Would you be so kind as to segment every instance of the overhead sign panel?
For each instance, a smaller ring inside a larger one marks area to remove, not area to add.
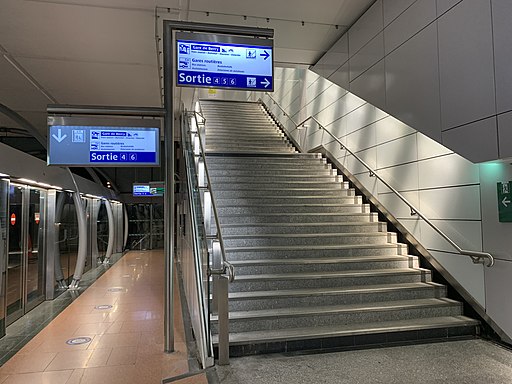
[[[176,34],[176,61],[177,86],[220,88],[248,90],[254,90],[273,91],[273,40],[267,39],[220,35],[212,35],[180,32]]]
[[[49,127],[48,144],[48,165],[73,166],[107,166],[111,167],[126,166],[157,166],[159,162],[159,127],[116,126],[108,125],[74,125],[58,122]]]
[[[151,182],[149,183],[137,183],[133,184],[133,196],[159,197],[164,195],[164,182]]]

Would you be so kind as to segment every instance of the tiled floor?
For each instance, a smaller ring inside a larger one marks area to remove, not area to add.
[[[216,366],[217,379],[213,381],[222,384],[281,384],[309,384],[313,383],[338,384],[458,384],[512,384],[512,352],[493,343],[480,339],[467,340],[360,350],[313,354],[279,354],[252,356],[231,359],[229,366]]]
[[[110,268],[110,265],[106,266],[101,264],[94,268],[84,273],[80,282],[80,290],[72,291],[64,291],[55,299],[51,301],[45,301],[9,326],[5,336],[0,339],[0,366],[2,365],[13,356],[38,333],[56,317],[71,303],[78,297],[106,271]],[[122,254],[114,254],[111,259],[112,264],[116,262],[121,258]]]
[[[131,384],[161,383],[162,379],[189,372],[188,356],[179,297],[179,290],[175,288],[175,352],[170,354],[163,353],[163,251],[134,251],[125,255],[17,353],[0,368],[0,384],[28,383],[63,384],[91,383],[114,384],[118,383]],[[203,374],[175,382],[181,384],[207,383],[206,376]],[[65,342],[73,338],[83,338],[84,344],[70,345]]]

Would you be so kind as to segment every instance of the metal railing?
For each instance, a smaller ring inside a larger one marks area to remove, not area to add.
[[[201,296],[195,304],[199,307],[203,317],[204,324],[202,329],[211,347],[211,335],[209,323],[211,313],[218,315],[218,362],[221,366],[229,363],[228,296],[228,284],[235,279],[235,271],[233,265],[227,261],[224,242],[220,228],[220,223],[217,206],[211,192],[211,179],[206,163],[204,136],[201,132],[205,130],[205,118],[201,112],[188,112],[184,110],[183,114],[182,127],[182,146],[184,154],[187,177],[186,184],[188,192],[188,209],[190,213],[187,225],[190,229],[188,235],[189,241],[192,245],[194,255],[190,255],[195,261],[196,278],[203,281],[196,283],[202,285]],[[215,231],[213,231],[212,214],[215,225]],[[186,268],[192,269],[188,261]]]
[[[364,167],[368,170],[370,177],[375,177],[388,188],[403,202],[409,207],[411,214],[419,217],[425,221],[431,228],[445,240],[461,255],[470,257],[475,264],[483,264],[491,268],[494,264],[494,258],[491,254],[486,252],[466,250],[462,248],[457,244],[422,213],[398,191],[385,180],[362,159],[352,151],[338,138],[327,129],[312,115],[308,117],[299,123],[295,123],[293,119],[270,94],[265,93],[292,123],[296,129],[305,128],[305,141],[309,127],[305,125],[307,122],[312,121],[317,124],[319,130],[326,132],[330,137],[340,145],[340,149],[344,150],[352,156]],[[304,148],[298,148],[303,152]],[[322,142],[322,147],[325,147]]]
[[[210,195],[212,209],[216,227],[216,234],[206,235],[209,237],[218,240],[220,246],[221,268],[217,269],[213,268],[209,270],[211,274],[223,274],[227,273],[229,277],[229,282],[233,282],[235,279],[235,273],[233,265],[227,261],[224,243],[222,235],[217,207],[211,191],[211,180],[206,161],[203,137],[200,132],[199,125],[205,125],[206,120],[201,112],[194,111],[192,113],[196,120],[198,127],[197,131],[192,131],[190,132],[197,135],[200,148],[200,153],[201,159],[204,165],[204,169],[207,185],[202,185],[201,180],[199,184],[201,189],[207,190]],[[201,122],[196,118],[201,117]],[[206,217],[210,212],[205,212]]]

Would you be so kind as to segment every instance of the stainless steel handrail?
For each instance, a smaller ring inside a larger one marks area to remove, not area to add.
[[[225,250],[224,242],[220,228],[220,222],[218,216],[218,212],[214,197],[211,188],[212,183],[211,182],[210,176],[206,162],[205,152],[200,131],[197,128],[197,132],[192,132],[197,134],[199,139],[200,146],[201,152],[201,156],[203,160],[206,178],[207,178],[207,185],[206,187],[209,191],[211,195],[211,200],[214,217],[216,225],[217,237],[221,249],[222,265],[223,266],[222,270],[216,270],[212,269],[210,270],[212,274],[222,274],[226,273],[226,268],[228,272],[229,282],[233,282],[235,279],[235,273],[234,266],[227,260]],[[196,116],[201,117],[202,121],[202,125],[207,121],[202,113],[196,111],[190,112]]]
[[[491,268],[494,264],[494,258],[490,253],[477,251],[465,250],[459,246],[447,235],[433,223],[424,215],[399,192],[373,170],[366,162],[353,152],[334,135],[328,130],[312,115],[297,124],[270,94],[266,93],[266,94],[286,115],[294,124],[296,128],[302,127],[306,128],[306,132],[309,127],[305,126],[304,124],[311,120],[317,124],[320,130],[327,132],[340,146],[340,149],[344,149],[364,166],[369,172],[370,177],[375,177],[380,181],[405,203],[411,209],[411,214],[416,215],[423,219],[427,224],[457,250],[458,254],[470,257],[475,264],[483,264]]]

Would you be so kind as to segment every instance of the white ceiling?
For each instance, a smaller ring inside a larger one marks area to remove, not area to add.
[[[159,76],[157,36],[161,36],[162,20],[166,19],[263,27],[275,29],[275,59],[278,65],[310,65],[315,63],[319,58],[354,21],[372,4],[374,0],[117,0],[1,0],[0,15],[0,102],[21,114],[45,134],[46,128],[46,105],[52,103],[69,104],[145,106],[161,106],[161,94]],[[13,122],[0,115],[0,126],[15,127]]]

